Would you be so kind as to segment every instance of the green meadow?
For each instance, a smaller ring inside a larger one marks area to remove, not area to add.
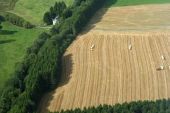
[[[2,24],[3,28],[0,32],[0,90],[4,84],[5,81],[9,78],[10,78],[10,75],[14,72],[15,66],[16,63],[22,61],[23,58],[26,52],[26,49],[30,46],[31,46],[34,41],[35,40],[36,40],[38,36],[43,30],[41,29],[35,29],[37,28],[31,29],[26,29],[15,26],[7,22],[3,23]]]

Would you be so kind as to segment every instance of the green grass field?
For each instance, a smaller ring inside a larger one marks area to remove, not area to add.
[[[159,4],[166,3],[170,3],[170,0],[109,0],[107,4],[109,6],[125,6],[134,5],[149,4]],[[114,2],[113,1],[115,1],[115,5]]]
[[[28,21],[29,21],[34,24],[39,25],[37,24],[41,24],[43,23],[42,19],[44,14],[47,10],[49,10],[50,7],[53,6],[56,1],[62,1],[66,2],[67,5],[71,5],[73,1],[74,0],[20,0],[17,2],[16,3],[14,10],[10,11],[11,12],[16,14],[22,17]]]
[[[38,35],[44,30],[40,29],[26,29],[22,28],[12,25],[9,23],[6,22],[2,24],[3,28],[1,32],[0,30],[0,90],[3,86],[5,81],[9,78],[10,78],[10,74],[14,72],[15,66],[16,63],[22,61],[23,58],[26,52],[26,48],[31,46],[34,40],[37,39]]]

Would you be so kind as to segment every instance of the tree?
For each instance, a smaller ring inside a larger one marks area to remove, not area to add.
[[[54,19],[56,16],[56,11],[52,6],[50,9],[50,15],[51,19]]]
[[[52,6],[49,11],[44,14],[44,19],[43,17],[44,22],[48,25],[50,25],[54,22],[52,22],[54,18],[55,19],[57,16],[58,18],[58,19],[62,17],[63,15],[64,10],[67,8],[66,4],[63,2],[56,2],[53,8]]]
[[[1,22],[0,23],[0,29],[2,29]]]
[[[76,6],[80,6],[83,1],[86,1],[84,0],[74,0],[74,1],[73,5]]]
[[[46,12],[44,15],[43,19],[44,21],[47,25],[51,25],[52,24],[52,20],[50,12]]]
[[[59,3],[58,7],[58,11],[56,12],[58,12],[58,16],[61,17],[63,13],[63,12],[67,7],[65,3],[66,2],[59,2],[58,5]]]
[[[5,20],[4,17],[3,18],[0,14],[0,29],[2,29],[1,22],[3,22]]]
[[[64,19],[68,18],[72,16],[72,12],[71,8],[66,8],[68,9],[65,9],[62,15],[63,19]]]
[[[2,29],[1,23],[1,19],[0,22],[0,29]]]
[[[67,7],[65,3],[66,2],[56,2],[53,9],[54,9],[55,14],[55,18],[56,16],[60,16],[61,17],[63,12]],[[51,9],[50,10],[51,12]]]

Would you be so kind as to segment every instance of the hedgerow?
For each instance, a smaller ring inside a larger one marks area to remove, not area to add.
[[[127,103],[112,105],[114,106],[110,105],[100,105],[96,107],[92,107],[81,109],[79,108],[72,110],[73,109],[69,110],[65,110],[65,111],[63,110],[59,112],[52,112],[55,113],[170,113],[170,100],[159,100],[155,101],[140,101]]]

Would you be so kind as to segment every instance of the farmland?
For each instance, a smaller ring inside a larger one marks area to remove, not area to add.
[[[170,22],[169,24],[170,17],[168,14],[170,9],[169,8],[170,5],[168,4],[162,4],[160,5],[148,5],[132,6],[118,7],[114,7],[107,9],[103,9],[98,13],[97,13],[95,17],[91,22],[88,27],[91,28],[96,28],[93,30],[105,30],[124,31],[144,31],[161,30],[165,30],[170,29]],[[153,10],[150,10],[151,9]]]
[[[121,8],[120,7],[105,9],[103,9],[96,14],[84,31],[77,38],[67,50],[63,57],[63,74],[62,79],[58,87],[53,91],[45,95],[41,102],[39,111],[42,113],[46,113],[49,111],[58,111],[62,109],[70,109],[79,107],[80,108],[91,106],[96,106],[100,104],[112,104],[141,100],[153,100],[170,98],[170,68],[169,70],[170,62],[170,24],[169,20],[170,6],[169,4],[163,4],[161,5],[153,5],[129,6]],[[164,66],[164,70],[155,70],[162,65]],[[127,46],[132,45],[132,50],[129,50]],[[162,55],[165,56],[165,60],[160,59]],[[94,44],[95,46],[92,51],[90,48]]]

